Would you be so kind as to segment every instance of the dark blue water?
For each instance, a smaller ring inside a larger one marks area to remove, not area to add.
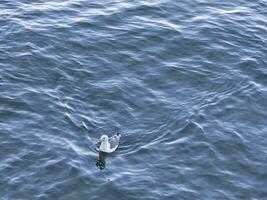
[[[196,199],[241,199],[258,200],[267,199],[267,67],[267,0],[244,1],[162,0],[141,1],[119,0],[113,1],[105,0],[68,0],[62,1],[2,0],[0,4],[0,200],[23,200],[36,199],[44,200],[143,199],[147,200]],[[94,144],[102,134],[114,135],[117,131],[123,134],[119,148],[114,154],[107,156],[105,169],[101,170],[95,166],[99,156]]]

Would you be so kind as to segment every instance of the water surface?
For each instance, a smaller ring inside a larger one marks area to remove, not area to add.
[[[266,0],[244,1],[165,0],[131,1],[127,0],[105,1],[68,0],[62,1],[2,0],[0,7],[0,185],[1,200],[21,199],[59,200],[84,199],[144,199],[148,200],[193,199],[260,199],[267,199],[266,145],[267,120],[267,39],[267,4]],[[123,135],[118,151],[106,158],[106,168],[101,170],[95,166],[99,156],[94,144],[102,134],[112,135],[119,131]]]

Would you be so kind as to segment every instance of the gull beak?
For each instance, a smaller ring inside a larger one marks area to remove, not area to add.
[[[101,139],[99,139],[96,143],[96,144],[101,143]]]

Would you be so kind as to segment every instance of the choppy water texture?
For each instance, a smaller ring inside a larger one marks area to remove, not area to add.
[[[184,199],[212,199],[267,199],[267,138],[267,0],[248,1],[160,0],[137,1],[127,0],[64,0],[43,1],[23,0],[2,0],[0,6],[0,186],[0,200],[21,200],[38,199],[42,200],[129,199],[161,200]],[[98,156],[94,143],[103,133],[111,135],[119,131],[123,135],[118,151],[106,158],[106,168],[102,171],[95,166]]]

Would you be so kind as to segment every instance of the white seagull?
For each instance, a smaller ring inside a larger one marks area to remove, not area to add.
[[[99,149],[101,152],[110,153],[114,152],[117,148],[118,147],[121,135],[120,134],[116,134],[118,135],[115,135],[109,138],[107,135],[102,135],[100,139],[96,142],[99,143],[101,142]]]

